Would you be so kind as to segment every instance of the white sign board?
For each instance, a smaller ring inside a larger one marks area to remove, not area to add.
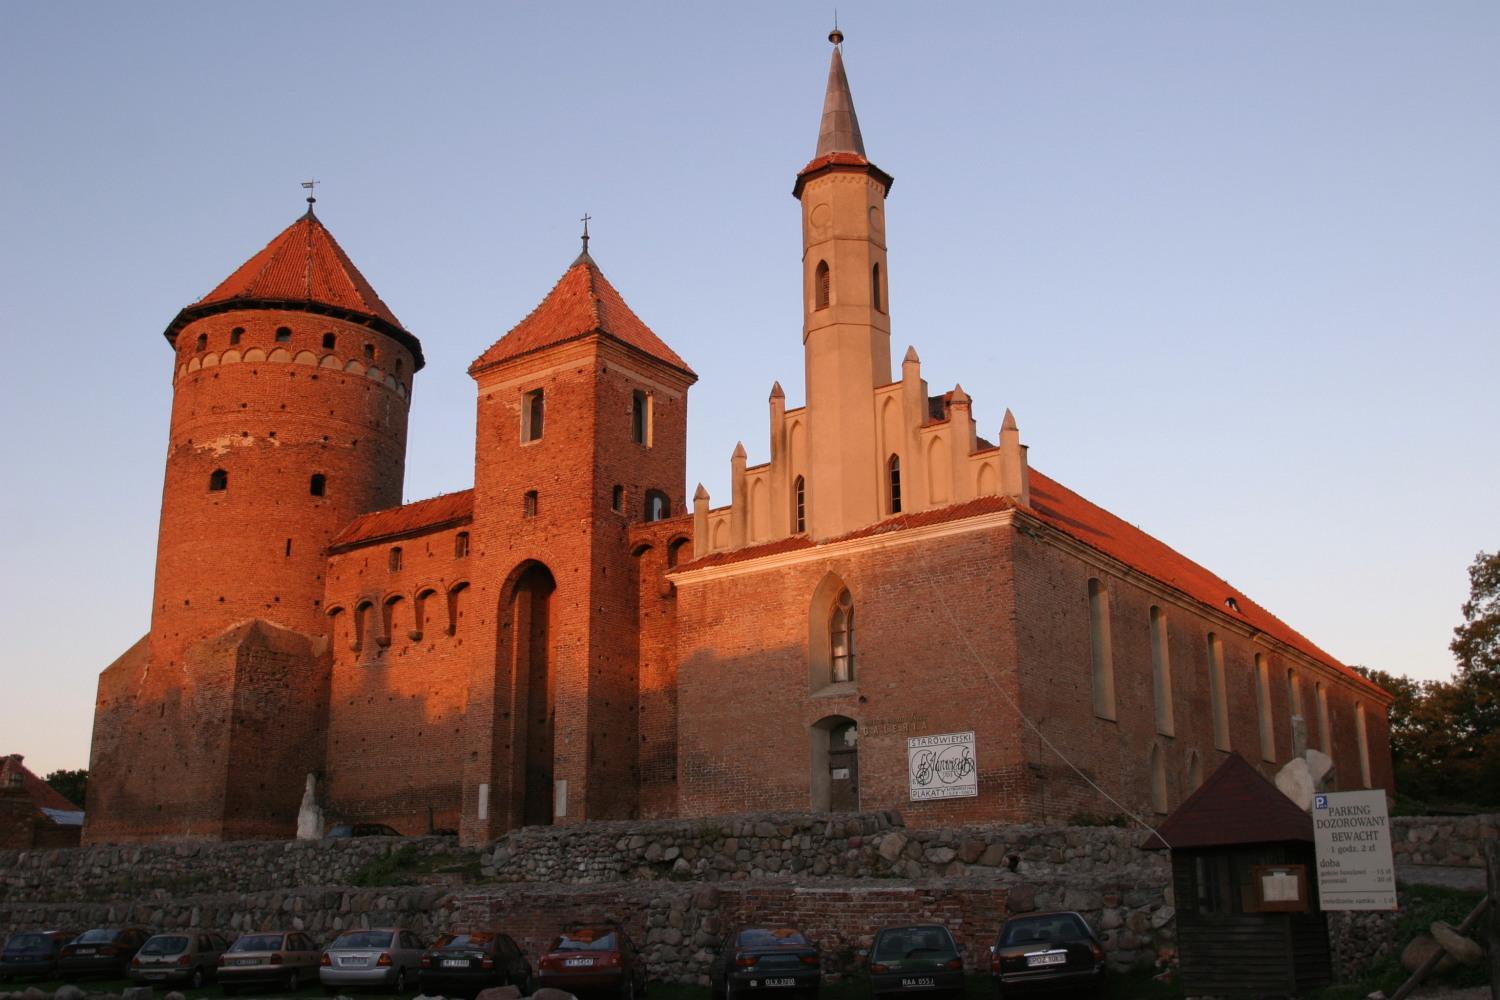
[[[1319,896],[1321,910],[1396,910],[1397,904],[1391,835],[1385,793],[1381,790],[1315,794],[1313,810]]]
[[[977,796],[978,789],[974,731],[969,732],[907,738],[910,800],[918,801]]]

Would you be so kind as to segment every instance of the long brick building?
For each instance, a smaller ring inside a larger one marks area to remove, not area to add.
[[[802,215],[805,405],[790,408],[779,384],[770,392],[765,463],[735,448],[729,503],[686,492],[685,446],[692,367],[626,304],[585,248],[539,305],[471,364],[477,407],[473,489],[401,505],[408,413],[423,350],[311,210],[166,327],[175,373],[151,629],[100,676],[85,841],[290,836],[309,773],[330,817],[388,823],[407,833],[454,827],[473,842],[524,824],[781,809],[901,808],[910,823],[1041,820],[1169,811],[1232,749],[1275,771],[1307,742],[1332,754],[1343,787],[1392,787],[1386,715],[1391,698],[1215,575],[1033,468],[1010,412],[989,441],[963,388],[932,392],[914,348],[892,367],[885,209],[893,178],[867,158],[837,43],[815,153],[792,186]]]

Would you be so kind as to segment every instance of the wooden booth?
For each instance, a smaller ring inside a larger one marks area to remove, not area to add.
[[[1181,985],[1185,995],[1236,997],[1292,996],[1332,982],[1331,950],[1325,914],[1318,908],[1313,819],[1240,755],[1232,752],[1214,773],[1162,823],[1142,847],[1170,850]]]

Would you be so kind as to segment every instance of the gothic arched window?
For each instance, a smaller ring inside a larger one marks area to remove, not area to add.
[[[826,261],[819,261],[815,273],[815,285],[814,289],[815,309],[821,310],[828,308],[830,301],[831,284],[829,267]]]
[[[901,477],[900,460],[898,455],[892,454],[888,461],[888,478],[890,494],[890,514],[897,514],[902,511],[901,492]]]
[[[851,595],[847,588],[839,593],[834,603],[829,623],[831,679],[834,684],[854,680],[855,657],[854,634],[854,612]]]
[[[872,306],[876,311],[885,312],[882,281],[881,267],[879,263],[875,263],[872,268],[871,293]]]
[[[805,479],[801,476],[797,476],[794,482],[793,490],[794,516],[795,532],[800,533],[806,531]]]

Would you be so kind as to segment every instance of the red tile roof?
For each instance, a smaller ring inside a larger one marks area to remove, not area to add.
[[[854,152],[838,151],[815,157],[803,168],[798,172],[794,185],[793,195],[800,198],[801,192],[806,182],[824,173],[833,171],[839,168],[858,168],[874,177],[888,192],[893,184],[893,177],[869,161],[866,157]]]
[[[606,336],[679,370],[694,380],[696,375],[683,359],[674,352],[634,313],[592,260],[585,254],[575,261],[539,305],[526,317],[486,351],[469,368],[471,374],[503,361],[594,334]]]
[[[83,807],[73,803],[24,766],[23,757],[19,755],[8,755],[0,758],[0,787],[8,787],[12,775],[19,773],[22,778],[22,785],[28,796],[38,809],[46,808],[67,812],[81,811]]]
[[[1293,841],[1312,842],[1314,838],[1313,820],[1252,765],[1236,752],[1231,752],[1225,761],[1141,844],[1144,849],[1182,849]]]
[[[1148,534],[1085,499],[1034,469],[1030,471],[1030,508],[1042,520],[1066,534],[1226,615],[1244,621],[1247,625],[1343,673],[1363,689],[1382,698],[1390,698],[1384,690],[1340,662],[1225,581]],[[1236,607],[1225,604],[1232,598]]]
[[[467,489],[383,510],[360,515],[353,520],[328,543],[331,551],[346,550],[362,544],[451,526],[472,520],[473,512],[473,489]]]
[[[178,328],[197,316],[241,305],[252,308],[269,306],[318,307],[322,310],[342,311],[373,319],[383,331],[390,333],[413,350],[419,368],[423,361],[419,344],[382,300],[320,220],[309,210],[200,300],[183,310],[165,333],[173,342]]]

